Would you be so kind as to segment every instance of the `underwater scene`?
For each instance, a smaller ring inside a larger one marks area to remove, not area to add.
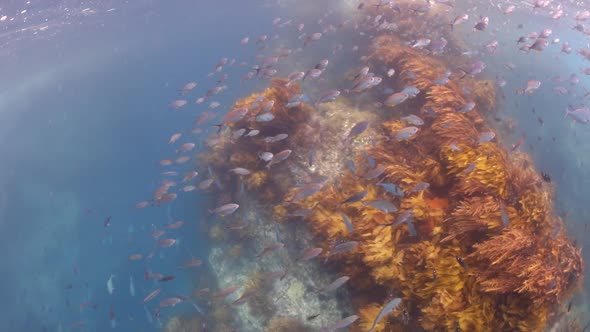
[[[515,331],[590,332],[590,281],[584,267],[589,258],[590,163],[590,2],[561,0],[236,0],[222,1],[200,0],[5,0],[0,2],[0,131],[2,163],[0,201],[0,250],[4,253],[0,281],[0,331],[316,332]]]

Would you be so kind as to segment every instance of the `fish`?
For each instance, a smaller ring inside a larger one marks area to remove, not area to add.
[[[209,210],[210,215],[211,214],[216,214],[220,216],[220,217],[224,217],[233,214],[239,207],[239,205],[234,203],[229,203],[216,208],[213,210]]]
[[[178,164],[182,164],[185,163],[190,160],[190,157],[186,156],[182,156],[178,158],[174,161]]]
[[[486,67],[486,66],[485,62],[481,61],[476,61],[468,66],[467,68],[463,69],[459,69],[459,70],[462,74],[461,73],[460,79],[461,79],[468,75],[472,75],[473,76],[478,74],[482,72]]]
[[[159,282],[165,282],[174,280],[177,278],[174,276],[165,276],[157,280]]]
[[[288,138],[288,134],[284,133],[280,134],[278,134],[274,136],[266,137],[263,139],[265,143],[274,143],[285,139]]]
[[[424,121],[419,117],[415,115],[412,114],[401,118],[401,120],[407,123],[408,124],[415,126],[422,126],[424,123]]]
[[[234,174],[243,176],[251,174],[251,171],[247,169],[241,167],[237,167],[229,170],[229,172],[234,173]]]
[[[431,40],[427,38],[421,38],[417,40],[416,40],[414,44],[409,47],[413,48],[421,48],[427,46],[431,43]]]
[[[130,260],[140,260],[144,257],[140,254],[131,254],[133,255],[129,255],[128,258]]]
[[[549,41],[547,39],[543,38],[538,38],[530,45],[526,45],[522,47],[521,46],[521,50],[528,52],[531,50],[535,50],[535,51],[539,52],[543,50],[549,45]]]
[[[405,195],[404,194],[403,190],[396,185],[392,183],[383,183],[379,182],[381,183],[377,183],[377,185],[381,186],[385,191],[392,194],[396,196],[402,197]]]
[[[585,106],[575,107],[571,106],[571,105],[566,108],[564,118],[569,116],[577,122],[579,123],[586,124],[590,121],[590,108]]]
[[[377,316],[375,318],[368,332],[372,332],[380,321],[386,316],[392,312],[401,302],[401,298],[395,298],[390,301],[384,306],[382,308],[379,312]]]
[[[347,136],[344,141],[347,142],[351,139],[363,133],[369,126],[370,122],[368,121],[362,121],[357,123],[350,129],[350,130]]]
[[[225,298],[230,295],[232,294],[240,288],[240,286],[230,286],[226,288],[221,290],[218,292],[212,295],[213,298]]]
[[[170,247],[176,243],[176,241],[177,240],[168,238],[169,239],[163,239],[158,241],[157,244],[160,247]]]
[[[426,182],[422,182],[413,186],[410,190],[412,192],[422,191],[428,189],[430,186],[430,184]]]
[[[389,107],[394,107],[404,102],[409,98],[409,94],[401,92],[398,92],[391,95],[385,100],[384,104]]]
[[[174,222],[165,226],[168,229],[177,229],[183,226],[184,225],[184,221],[178,221]]]
[[[462,113],[466,113],[472,111],[475,107],[476,106],[475,102],[468,102],[461,108],[457,110],[457,112]]]
[[[254,129],[252,130],[251,130],[244,136],[247,137],[253,137],[259,134],[260,132],[260,130]]]
[[[186,100],[175,100],[171,102],[170,102],[168,106],[173,109],[178,109],[186,105],[189,102]]]
[[[135,295],[135,289],[133,280],[132,276],[129,277],[130,282],[129,286],[130,294],[133,298]]]
[[[311,248],[304,251],[301,257],[296,260],[299,261],[307,261],[312,259],[316,257],[322,253],[323,251],[323,249],[318,247],[316,248]]]
[[[241,305],[247,302],[248,299],[255,295],[259,292],[259,289],[257,288],[247,288],[240,296],[240,297],[232,302],[231,301],[231,305]]]
[[[349,241],[347,242],[341,243],[333,246],[329,252],[325,260],[324,259],[324,263],[327,262],[328,258],[334,255],[345,252],[353,250],[357,248],[359,244],[357,241]]]
[[[369,192],[365,190],[356,193],[349,197],[339,203],[339,205],[341,205],[349,203],[354,203],[360,201],[366,197],[368,193]]]
[[[380,176],[385,170],[384,166],[378,165],[376,167],[368,171],[367,172],[363,177],[368,180],[374,179]]]
[[[285,160],[291,155],[292,151],[293,150],[286,149],[274,155],[270,161],[269,161],[265,167],[265,168],[270,169],[272,165],[278,164],[279,163]]]
[[[462,268],[466,269],[467,267],[466,263],[464,261],[461,257],[457,256],[455,256],[456,261],[457,261]]]
[[[250,38],[247,36],[245,37],[243,37],[240,41],[240,45],[245,45],[249,42]]]
[[[255,118],[257,122],[267,122],[272,121],[275,117],[272,113],[268,112],[263,113],[259,114]]]
[[[340,213],[342,220],[346,227],[349,232],[352,233],[354,230],[353,226],[350,220],[345,214],[341,213]]]
[[[487,17],[480,16],[478,22],[474,25],[473,30],[474,31],[484,31],[489,23],[489,17],[485,16]]]
[[[258,152],[258,157],[262,160],[266,162],[268,162],[273,159],[274,154],[270,152],[260,152],[259,154]]]
[[[214,179],[207,179],[202,181],[198,184],[198,188],[202,190],[206,190],[210,188],[211,185],[214,181]]]
[[[495,132],[491,131],[487,131],[481,133],[478,140],[479,143],[489,142],[495,138]]]
[[[261,252],[256,255],[256,258],[260,258],[266,256],[275,251],[281,249],[285,246],[285,244],[280,242],[276,242],[278,243],[274,243],[264,248]]]
[[[509,225],[509,218],[505,207],[502,203],[500,206],[501,215],[501,219],[504,226],[504,227],[508,227]]]
[[[398,211],[398,208],[392,203],[386,200],[373,200],[375,201],[370,201],[364,202],[365,207],[366,206],[370,206],[386,213],[393,213]]]
[[[242,107],[238,108],[236,108],[231,111],[225,115],[220,124],[216,124],[215,126],[219,127],[221,130],[221,126],[231,124],[239,121],[249,112],[248,108]]]
[[[541,86],[541,82],[537,80],[529,80],[528,82],[527,80],[527,85],[523,92],[529,94],[531,94]]]
[[[177,154],[191,151],[196,145],[193,143],[185,143],[181,145],[176,151]]]
[[[456,16],[451,23],[449,23],[452,31],[454,28],[454,26],[461,24],[465,22],[469,19],[469,15],[467,14],[463,14]]]
[[[180,137],[181,139],[182,134],[180,133],[176,133],[172,135],[169,139],[168,144],[172,144],[176,142]]]
[[[347,276],[343,276],[338,278],[332,282],[328,285],[318,290],[319,292],[323,293],[327,293],[335,290],[339,288],[347,282],[347,281],[351,278]]]
[[[157,289],[152,291],[147,295],[143,299],[142,303],[144,303],[148,302],[157,296],[162,292],[162,289],[160,288]]]
[[[318,183],[312,183],[301,186],[296,192],[292,199],[291,198],[291,202],[295,202],[302,199],[309,197],[318,192],[323,188],[324,184],[325,183],[322,182]]]
[[[114,280],[115,276],[112,274],[111,274],[107,282],[107,290],[110,295],[112,295],[115,289],[114,284]]]
[[[318,98],[318,99],[315,104],[315,108],[316,107],[320,104],[334,101],[342,93],[338,90],[329,90],[325,92]]]
[[[148,201],[141,201],[135,204],[135,208],[141,209],[146,207],[150,204],[149,203]]]
[[[398,141],[400,141],[407,140],[413,137],[419,130],[420,129],[414,126],[409,126],[398,130],[394,133],[394,134],[393,138]]]
[[[322,36],[323,34],[320,32],[316,32],[307,36],[304,42],[304,47],[311,43],[318,41]]]
[[[106,228],[110,227],[111,223],[111,218],[113,217],[109,216],[103,221],[103,226]]]
[[[358,320],[359,316],[355,315],[351,315],[338,321],[331,324],[323,328],[322,331],[332,331],[350,326],[352,324],[357,320]]]
[[[160,302],[159,307],[173,307],[178,304],[183,302],[183,299],[176,297],[171,297],[173,298],[168,298]]]

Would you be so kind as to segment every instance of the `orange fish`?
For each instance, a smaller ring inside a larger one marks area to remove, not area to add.
[[[184,223],[183,221],[177,221],[173,223],[166,226],[167,229],[176,229],[182,227]]]
[[[144,257],[140,254],[133,254],[128,257],[130,261],[131,260],[140,260]]]
[[[135,204],[136,209],[137,207],[138,209],[147,207],[149,204],[150,203],[146,201],[142,201]]]
[[[172,135],[169,140],[168,144],[172,144],[176,142],[182,135],[181,133],[176,133]]]
[[[196,267],[201,265],[202,263],[202,261],[197,259],[192,259],[188,261],[187,261],[182,264],[178,266],[179,269],[187,267]]]

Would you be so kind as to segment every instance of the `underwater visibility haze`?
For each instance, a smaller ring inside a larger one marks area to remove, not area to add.
[[[0,156],[0,229],[3,273],[0,279],[0,331],[266,331],[590,331],[590,281],[584,269],[588,256],[590,177],[590,4],[584,1],[335,0],[151,1],[8,0],[0,3]]]

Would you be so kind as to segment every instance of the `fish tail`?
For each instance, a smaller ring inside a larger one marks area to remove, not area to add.
[[[218,127],[218,129],[216,133],[219,134],[222,128],[223,124],[215,124],[212,126]]]
[[[571,112],[570,109],[571,111],[572,107],[573,106],[569,105],[568,106],[565,110],[564,115],[564,119],[566,119]]]
[[[467,74],[467,72],[463,70],[460,69],[459,71],[463,74],[459,77],[459,79],[463,79]]]

